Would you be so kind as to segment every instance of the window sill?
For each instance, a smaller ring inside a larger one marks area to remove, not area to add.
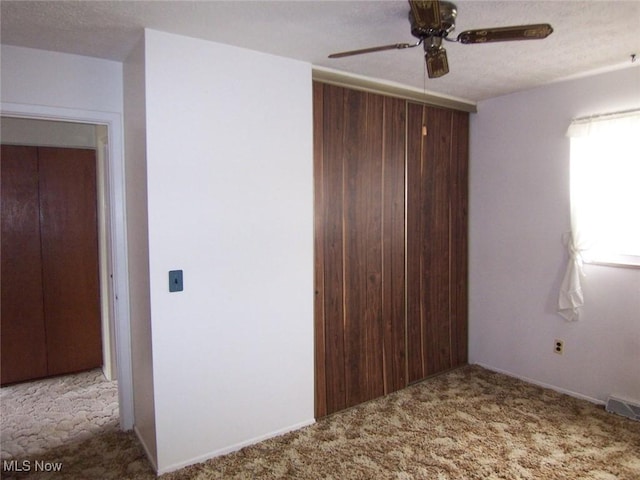
[[[603,254],[584,259],[584,263],[589,264],[616,267],[627,268],[640,269],[640,256],[630,255],[618,255],[612,254],[608,255]]]

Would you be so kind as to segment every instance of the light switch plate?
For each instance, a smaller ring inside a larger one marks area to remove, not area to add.
[[[183,291],[183,270],[174,270],[169,272],[169,292],[176,292]]]

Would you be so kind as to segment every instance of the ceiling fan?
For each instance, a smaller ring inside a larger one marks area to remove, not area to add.
[[[337,58],[387,50],[412,48],[423,44],[427,69],[429,78],[436,78],[447,74],[449,70],[446,51],[442,45],[443,40],[467,44],[471,44],[523,40],[544,39],[554,31],[550,24],[534,24],[470,30],[462,32],[455,38],[448,38],[455,28],[455,21],[457,14],[457,6],[449,1],[439,0],[409,0],[410,7],[409,16],[411,27],[411,34],[419,40],[415,43],[399,43],[331,54],[328,58]]]

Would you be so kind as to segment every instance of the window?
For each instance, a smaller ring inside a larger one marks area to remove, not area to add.
[[[558,311],[566,320],[573,321],[578,320],[580,307],[584,304],[581,282],[583,262],[640,267],[640,109],[614,114],[601,115],[572,121],[566,135],[570,137],[571,219],[571,231],[566,240],[570,257],[558,300]]]
[[[575,246],[585,262],[640,266],[640,111],[636,111],[572,121],[567,134],[570,138],[572,235]]]

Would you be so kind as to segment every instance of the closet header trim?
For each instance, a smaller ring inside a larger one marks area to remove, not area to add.
[[[390,84],[360,77],[327,70],[316,69],[314,68],[312,72],[312,79],[319,82],[344,87],[415,101],[431,106],[440,107],[471,113],[477,113],[477,108],[476,104],[467,102],[449,97],[441,96],[431,93],[426,93],[399,85]]]

